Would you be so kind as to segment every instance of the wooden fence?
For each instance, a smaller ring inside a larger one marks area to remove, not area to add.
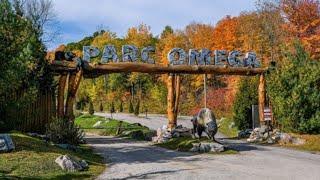
[[[0,126],[0,130],[17,130],[25,132],[36,132],[41,133],[45,132],[46,124],[52,120],[52,118],[56,116],[56,98],[54,90],[46,90],[46,91],[38,93],[36,99],[19,104],[20,103],[10,103],[11,102],[15,102],[24,95],[25,91],[19,91],[10,95],[6,97],[6,102],[9,102],[9,104],[1,113],[0,121],[3,121],[2,128]]]

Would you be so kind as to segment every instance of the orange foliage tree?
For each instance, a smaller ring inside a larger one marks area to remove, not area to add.
[[[313,58],[320,58],[320,2],[317,0],[295,0],[297,1],[289,0],[282,0],[280,6],[283,12],[286,22],[284,25],[284,29],[288,34],[288,39],[291,40],[295,38],[299,39]]]

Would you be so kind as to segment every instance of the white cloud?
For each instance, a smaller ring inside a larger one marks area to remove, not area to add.
[[[175,28],[181,29],[189,23],[194,21],[213,24],[226,15],[237,15],[242,11],[254,9],[254,0],[54,0],[55,7],[59,20],[64,24],[68,24],[68,32],[73,25],[88,35],[94,32],[99,25],[103,25],[121,36],[123,36],[129,27],[135,26],[143,22],[144,23],[151,26],[152,31],[158,35],[167,24]]]

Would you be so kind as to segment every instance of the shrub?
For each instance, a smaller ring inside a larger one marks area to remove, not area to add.
[[[90,100],[89,105],[89,114],[92,115],[94,114],[94,107],[92,102]]]
[[[135,108],[134,113],[137,117],[138,116],[140,112],[140,100],[138,100],[138,101]]]
[[[233,108],[233,117],[235,124],[239,130],[244,130],[251,127],[252,122],[251,113],[251,106],[258,103],[258,78],[256,77],[245,77],[240,81],[239,85],[239,89],[237,93],[236,94],[234,103]]]
[[[84,131],[79,127],[72,122],[65,119],[57,118],[59,119],[53,119],[53,120],[47,127],[46,134],[50,141],[51,141],[58,144],[68,143],[67,144],[77,145],[84,142]]]
[[[278,123],[281,124],[285,131],[304,133],[320,133],[320,75],[320,65],[319,61],[313,60],[309,57],[300,45],[296,44],[294,53],[288,53],[281,64],[267,76],[267,92],[272,104],[274,115]]]
[[[129,113],[134,113],[134,109],[132,101],[130,101],[129,106]]]

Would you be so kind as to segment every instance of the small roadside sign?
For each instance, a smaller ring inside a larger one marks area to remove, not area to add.
[[[272,112],[270,108],[269,107],[265,107],[267,108],[264,108],[264,121],[271,121],[272,119]]]

